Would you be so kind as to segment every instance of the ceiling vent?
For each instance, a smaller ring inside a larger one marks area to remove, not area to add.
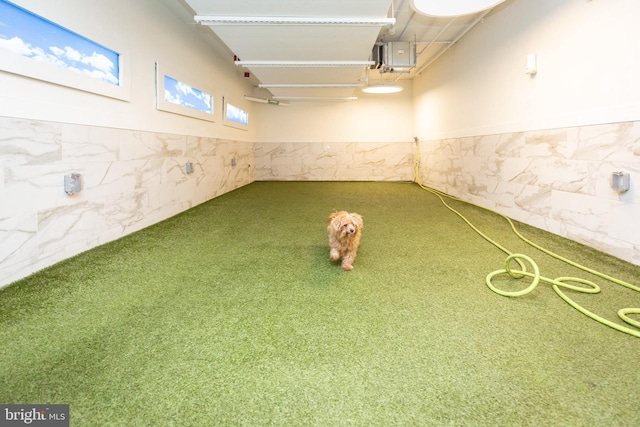
[[[376,43],[372,51],[372,61],[375,63],[369,67],[372,69],[379,69],[381,73],[409,73],[416,65],[416,47],[415,43],[398,41],[396,42]]]

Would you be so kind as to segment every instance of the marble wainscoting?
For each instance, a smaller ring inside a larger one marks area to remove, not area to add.
[[[316,142],[314,143],[255,143],[256,169],[256,180],[311,181],[412,181],[415,150],[413,143],[328,143]]]
[[[640,266],[640,126],[640,121],[609,124],[420,142],[421,178],[423,183],[455,196],[498,211],[512,218],[587,245]],[[629,172],[631,179],[631,190],[620,194],[610,189],[610,176],[615,171]]]
[[[0,287],[76,254],[149,226],[217,196],[252,182],[255,161],[252,143],[197,137],[8,118],[0,117]],[[64,174],[81,173],[84,189],[71,197],[64,192]],[[187,174],[184,167],[187,162],[193,163],[193,173]],[[235,167],[230,161],[236,158]]]

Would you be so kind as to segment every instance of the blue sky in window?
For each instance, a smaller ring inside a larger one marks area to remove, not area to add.
[[[248,125],[248,112],[245,111],[231,104],[227,104],[226,115],[226,119],[246,126]]]
[[[164,79],[164,95],[165,101],[193,109],[210,114],[213,114],[213,97],[210,95],[182,82],[175,79],[165,74]]]
[[[119,85],[118,53],[115,52],[43,18],[4,0],[0,0],[0,49],[86,75],[115,85]]]

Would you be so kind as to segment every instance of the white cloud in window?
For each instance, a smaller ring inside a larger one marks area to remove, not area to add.
[[[197,90],[190,86],[182,82],[178,81],[176,88],[179,92],[187,97],[193,97],[203,103],[210,108],[211,106],[211,96],[208,94],[201,91]],[[192,108],[198,108],[193,105],[188,105]]]
[[[81,60],[83,63],[93,67],[97,70],[100,70],[106,73],[110,73],[114,68],[114,63],[105,56],[104,55],[93,52],[93,54],[89,56],[84,56]]]
[[[207,113],[212,113],[213,109],[212,108],[213,97],[212,96],[193,87],[185,83],[165,75],[164,79],[165,87],[164,97],[165,101],[193,109]]]
[[[91,55],[85,55],[73,48],[68,46],[61,48],[54,46],[48,48],[54,55],[67,65],[65,68],[87,75],[93,78],[106,81],[114,84],[118,83],[117,77],[113,75],[114,63],[105,56],[95,52]],[[74,62],[83,64],[88,67],[79,67],[73,66]]]
[[[244,125],[248,125],[248,112],[245,111],[231,104],[227,104],[227,113],[226,117],[227,119]]]
[[[32,48],[28,45],[23,42],[23,40],[17,37],[13,37],[10,39],[4,39],[0,38],[0,49],[6,50],[13,53],[23,56],[32,56]]]
[[[181,105],[183,105],[183,102],[180,97],[178,93],[174,95],[171,91],[165,89],[165,93],[164,97],[165,101],[176,104]]]
[[[10,39],[4,39],[0,38],[0,49],[6,50],[16,54],[51,64],[61,68],[67,69],[76,72],[113,84],[118,84],[118,78],[113,73],[114,63],[105,56],[95,52],[91,55],[85,55],[69,46],[62,48],[54,46],[49,47],[49,54],[39,47],[34,47],[27,43],[17,36]]]

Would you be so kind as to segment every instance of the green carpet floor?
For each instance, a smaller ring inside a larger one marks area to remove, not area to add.
[[[526,296],[511,299],[491,292],[484,282],[488,272],[501,268],[505,255],[482,239],[432,195],[411,183],[257,182],[217,198],[166,221],[53,266],[0,291],[0,403],[70,403],[72,426],[411,426],[640,426],[640,340],[591,320],[565,303],[545,284]],[[548,257],[520,242],[501,217],[453,202],[477,226],[512,251],[531,255],[546,277],[575,275],[598,282],[604,291],[596,295],[569,294],[592,311],[615,322],[618,308],[640,306],[640,294],[589,276]],[[326,218],[331,211],[344,210],[360,212],[365,222],[360,250],[352,272],[345,272],[328,258]],[[638,285],[640,268],[539,230],[519,224],[521,232],[534,241],[576,261]]]

